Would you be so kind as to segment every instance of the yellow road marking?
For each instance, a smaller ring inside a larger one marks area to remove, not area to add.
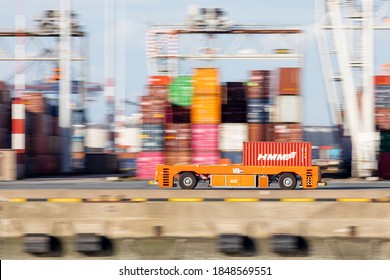
[[[337,198],[337,202],[371,202],[372,200],[373,199],[367,198]]]
[[[25,202],[28,200],[25,198],[12,198],[8,200],[11,202]]]

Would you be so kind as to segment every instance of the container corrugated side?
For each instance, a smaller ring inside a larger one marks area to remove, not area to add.
[[[155,173],[156,165],[165,163],[164,162],[164,152],[141,152],[140,154],[139,152],[136,162],[136,177],[140,179],[144,179],[146,180],[153,179],[155,175]]]
[[[179,76],[174,79],[173,83],[169,85],[169,94],[168,98],[171,103],[180,106],[190,106],[192,102],[193,89],[192,84],[192,77],[186,76]]]
[[[197,151],[210,151],[218,150],[219,134],[219,130],[218,125],[208,124],[192,124],[191,127],[191,140],[192,138],[191,144],[192,150]]]
[[[245,142],[243,148],[243,164],[249,166],[310,166],[312,161],[311,153],[312,149],[310,142]]]
[[[390,76],[386,75],[379,75],[374,77],[375,85],[390,85]]]
[[[290,96],[285,95],[281,96],[276,96],[276,105],[275,109],[274,122],[289,123],[298,123],[302,122],[303,118],[303,102],[301,96]]]
[[[148,83],[151,85],[167,85],[171,83],[171,77],[167,76],[149,76]]]
[[[266,139],[266,125],[264,124],[248,124],[248,141],[252,142],[265,141]]]
[[[192,152],[192,158],[193,164],[218,164],[220,159],[220,153],[216,150],[212,151],[196,150]]]
[[[224,123],[219,125],[219,151],[242,151],[242,143],[248,141],[248,124],[244,123]]]
[[[299,68],[280,68],[279,71],[279,94],[284,95],[298,95],[301,93],[300,78],[300,73],[301,69]]]
[[[117,128],[117,142],[119,145],[127,147],[125,151],[132,153],[140,152],[142,147],[142,141],[140,137],[139,137],[142,132],[140,127],[120,127],[122,128]]]
[[[221,121],[221,101],[220,97],[214,96],[193,96],[193,102],[191,110],[191,123],[198,124],[219,124]]]
[[[181,124],[167,123],[165,127],[165,150],[170,151],[186,151],[191,149],[191,125],[189,124]]]

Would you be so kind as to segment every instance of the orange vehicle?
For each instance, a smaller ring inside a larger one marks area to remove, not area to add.
[[[307,163],[311,163],[311,143],[305,142],[292,143],[282,142],[245,142],[243,152],[243,164],[239,165],[211,165],[203,164],[181,165],[167,165],[161,164],[156,166],[155,179],[154,183],[158,184],[162,188],[171,188],[177,186],[177,182],[182,189],[194,189],[200,181],[205,182],[211,187],[227,187],[231,188],[236,187],[268,188],[271,181],[274,180],[278,182],[281,189],[288,190],[295,189],[300,180],[302,188],[313,189],[320,185],[326,185],[321,180],[321,175],[318,167]]]

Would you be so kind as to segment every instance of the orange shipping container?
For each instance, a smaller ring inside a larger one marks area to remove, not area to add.
[[[245,142],[243,149],[243,164],[247,166],[311,166],[312,162],[312,148],[310,142]]]
[[[191,110],[191,123],[196,124],[219,124],[221,121],[221,98],[216,96],[193,96],[193,102]]]
[[[219,74],[218,69],[214,68],[197,68],[194,70],[193,81],[193,86],[194,94],[207,94],[218,95],[221,93],[221,89],[219,81]]]
[[[149,79],[148,83],[151,85],[167,85],[171,83],[171,77],[167,76],[150,76]]]
[[[390,85],[390,76],[375,76],[375,85]]]
[[[279,94],[282,95],[297,95],[301,93],[300,77],[300,73],[301,69],[299,68],[280,68],[279,71]]]

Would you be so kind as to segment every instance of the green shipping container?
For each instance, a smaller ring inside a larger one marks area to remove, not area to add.
[[[388,130],[384,130],[380,132],[381,139],[380,142],[380,151],[383,152],[390,152],[390,131]]]
[[[173,82],[169,85],[169,101],[173,104],[180,106],[190,106],[192,103],[193,88],[192,85],[192,77],[188,76],[179,76],[175,78],[174,78]]]

